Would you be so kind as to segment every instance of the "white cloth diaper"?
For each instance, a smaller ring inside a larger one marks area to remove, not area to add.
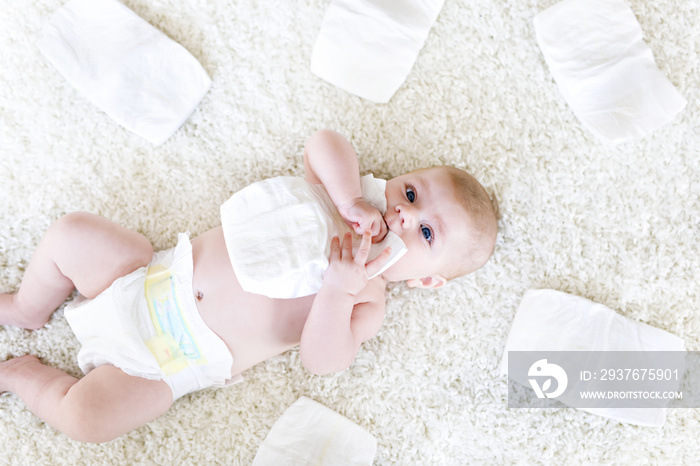
[[[348,92],[378,103],[386,103],[405,80],[412,67],[445,0],[333,0],[327,10],[312,54],[311,69],[314,74]]]
[[[286,176],[273,178],[255,183],[237,192],[221,206],[221,218],[226,245],[234,271],[242,288],[246,291],[275,298],[295,298],[317,293],[323,283],[323,273],[329,265],[330,243],[334,236],[342,237],[346,232],[353,232],[353,251],[357,251],[361,238],[345,223],[322,185],[311,185],[302,178]],[[386,210],[385,187],[386,181],[367,175],[361,178],[362,196],[383,214]],[[403,256],[407,250],[400,237],[389,231],[384,240],[371,246],[369,260],[375,259],[387,246],[392,248],[391,256],[385,265],[372,278],[380,274]]]
[[[71,85],[119,124],[155,144],[163,143],[184,123],[211,86],[211,80],[198,61],[180,45],[152,26],[117,0],[72,0],[59,9],[45,26],[38,42],[39,49]]]
[[[658,69],[651,50],[642,40],[642,30],[629,6],[622,0],[564,0],[537,15],[534,20],[536,37],[547,64],[563,96],[583,125],[606,143],[614,144],[641,137],[670,122],[685,105],[686,101]]]
[[[309,465],[322,466],[372,466],[377,446],[376,440],[369,432],[343,416],[324,406],[306,397],[301,397],[287,409],[274,425],[261,445],[253,461],[252,466],[305,466]]]
[[[665,331],[640,322],[634,321],[617,313],[605,306],[581,297],[554,290],[542,289],[528,291],[523,298],[513,321],[501,362],[500,371],[502,375],[508,375],[508,351],[654,351],[685,352],[684,342],[680,338]],[[579,408],[585,411],[623,422],[647,426],[661,426],[665,421],[667,408]]]

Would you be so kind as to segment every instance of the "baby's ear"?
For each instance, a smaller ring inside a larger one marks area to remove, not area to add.
[[[415,287],[431,289],[436,289],[441,287],[445,285],[448,280],[443,276],[439,274],[438,274],[418,279],[410,279],[406,282],[409,287]]]

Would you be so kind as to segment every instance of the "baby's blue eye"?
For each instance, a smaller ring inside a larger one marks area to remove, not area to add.
[[[406,190],[406,195],[408,200],[412,203],[415,201],[416,195],[412,188],[408,187]]]
[[[433,239],[432,232],[429,228],[425,226],[421,226],[421,231],[424,237],[428,242],[432,242]]]

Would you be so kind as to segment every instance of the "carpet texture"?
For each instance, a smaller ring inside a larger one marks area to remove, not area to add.
[[[573,409],[537,410],[507,409],[506,382],[497,369],[513,316],[526,289],[553,288],[600,302],[628,317],[661,328],[685,339],[687,350],[700,350],[700,30],[698,2],[635,0],[629,2],[660,69],[689,102],[673,122],[643,139],[613,147],[605,146],[581,126],[554,83],[534,38],[533,16],[555,2],[551,0],[446,0],[408,79],[387,104],[372,104],[323,82],[309,71],[310,56],[328,1],[124,0],[127,6],[182,45],[200,61],[213,80],[212,88],[183,127],[158,148],[125,130],[72,89],[35,47],[41,27],[62,2],[58,0],[4,1],[0,27],[0,291],[14,291],[45,228],[66,212],[85,210],[107,217],[145,234],[158,249],[174,246],[178,231],[201,233],[219,223],[218,207],[234,191],[268,176],[303,174],[302,151],[305,140],[316,129],[330,127],[348,136],[359,154],[361,171],[387,177],[423,166],[449,164],[469,170],[499,198],[501,212],[500,233],[495,255],[484,268],[437,291],[415,291],[400,283],[389,288],[386,321],[378,335],[363,346],[350,370],[321,378],[305,371],[295,349],[250,369],[243,385],[191,394],[176,402],[167,414],[117,440],[103,445],[80,445],[42,423],[13,394],[0,395],[0,464],[249,464],[277,418],[301,395],[319,402],[368,429],[378,439],[377,465],[546,464],[682,464],[696,461],[700,452],[700,415],[696,409],[671,410],[663,429],[624,425]],[[0,327],[0,359],[31,352],[47,363],[77,376],[77,343],[59,309],[45,328],[34,332]]]

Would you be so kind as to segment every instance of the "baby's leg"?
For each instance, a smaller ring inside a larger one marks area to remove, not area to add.
[[[149,380],[129,375],[112,365],[99,366],[79,380],[57,369],[43,365],[38,359],[32,356],[24,356],[0,363],[0,391],[11,391],[20,397],[34,413],[48,424],[76,440],[97,443],[112,440],[156,418],[166,412],[172,403],[172,391],[164,381]]]
[[[14,294],[0,294],[0,325],[8,324],[30,329],[42,328],[56,308],[60,306],[75,288],[86,297],[93,298],[109,286],[114,280],[148,264],[152,257],[153,252],[150,242],[143,236],[106,219],[87,213],[72,213],[61,218],[49,227],[28,265],[18,292]]]

